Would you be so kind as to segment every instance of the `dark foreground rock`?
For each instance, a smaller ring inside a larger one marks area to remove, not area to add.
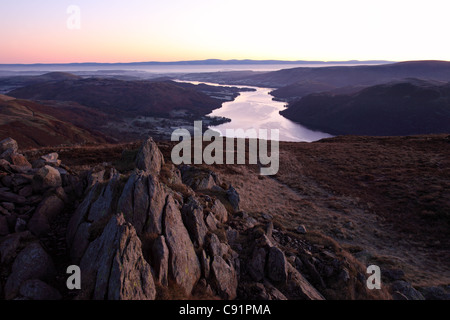
[[[55,300],[59,299],[136,300],[169,299],[297,299],[320,300],[327,298],[371,298],[371,293],[366,289],[362,267],[355,265],[338,250],[330,252],[304,239],[307,234],[294,229],[290,232],[271,222],[272,216],[253,216],[241,210],[240,196],[235,188],[222,182],[220,177],[212,171],[191,166],[176,167],[166,163],[157,145],[152,139],[147,139],[131,161],[130,169],[121,171],[110,164],[104,164],[76,174],[62,164],[55,152],[41,156],[30,166],[19,167],[11,162],[11,154],[18,154],[18,148],[9,140],[4,143],[7,153],[0,166],[0,275],[1,298],[12,299]],[[81,266],[81,290],[68,290],[65,282],[67,278],[66,269],[70,265]],[[421,293],[413,288],[397,283],[394,291],[407,298],[420,298]],[[431,289],[426,292],[426,296],[439,296],[439,291]]]

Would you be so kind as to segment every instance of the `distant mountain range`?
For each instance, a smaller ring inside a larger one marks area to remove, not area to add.
[[[203,60],[175,61],[171,62],[149,61],[148,62],[108,63],[84,62],[86,63],[47,63],[25,64],[0,64],[0,67],[9,66],[134,66],[157,65],[258,65],[281,64],[291,65],[306,64],[341,64],[345,65],[352,64],[381,64],[390,63],[390,61],[382,60],[373,60],[361,61],[357,60],[341,61],[315,61],[297,60],[293,61],[285,60],[260,60],[244,59],[240,60],[236,59],[227,60],[215,59],[207,59]]]
[[[446,61],[409,61],[404,62],[376,65],[340,66],[326,67],[301,67],[284,69],[270,72],[237,73],[232,71],[228,72],[194,73],[184,75],[181,79],[189,80],[204,81],[241,85],[247,85],[272,88],[282,88],[288,86],[299,86],[299,93],[292,92],[291,94],[295,96],[302,96],[308,93],[312,93],[321,87],[336,88],[340,88],[352,86],[367,86],[385,83],[406,78],[415,78],[446,81],[450,81],[450,62]]]

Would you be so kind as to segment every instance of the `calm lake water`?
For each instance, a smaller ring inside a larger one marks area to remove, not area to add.
[[[216,126],[209,127],[211,129],[220,131],[223,136],[226,136],[226,129],[241,129],[245,130],[252,129],[279,129],[279,141],[310,142],[333,136],[326,133],[311,130],[280,115],[278,112],[285,109],[285,103],[272,100],[273,96],[269,94],[273,89],[268,88],[246,87],[255,89],[257,91],[249,92],[241,92],[239,96],[233,101],[223,103],[222,107],[213,111],[209,116],[219,116],[231,119],[231,122]],[[216,85],[218,84],[205,83],[209,85]],[[193,81],[189,83],[199,84]],[[270,130],[268,133],[270,139]]]

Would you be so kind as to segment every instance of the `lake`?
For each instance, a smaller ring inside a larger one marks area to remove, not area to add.
[[[233,101],[223,103],[221,108],[215,110],[209,115],[230,118],[231,122],[226,123],[216,126],[209,127],[211,129],[220,131],[223,136],[226,136],[226,129],[243,129],[244,131],[250,129],[279,129],[279,141],[304,142],[310,142],[333,136],[326,133],[311,130],[280,115],[279,111],[286,109],[286,103],[272,100],[273,96],[268,93],[274,89],[244,86],[237,86],[240,87],[252,88],[256,90],[252,92],[241,92],[239,96]],[[197,84],[201,82],[189,81],[190,83]],[[204,83],[210,85],[219,85],[211,83]]]

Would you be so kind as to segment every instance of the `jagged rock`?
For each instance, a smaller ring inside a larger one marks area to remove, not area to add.
[[[54,288],[42,281],[37,279],[29,280],[22,283],[19,290],[21,295],[31,300],[60,300],[62,297],[60,293]]]
[[[165,176],[167,180],[167,185],[178,185],[182,184],[182,179],[180,170],[172,164],[168,165],[166,165],[165,169]]]
[[[94,167],[89,173],[87,179],[87,189],[89,189],[95,185],[95,184],[104,182],[104,177],[106,172],[104,168],[96,167]]]
[[[21,245],[25,244],[33,238],[31,233],[28,231],[23,232],[11,234],[5,237],[0,244],[0,264],[5,265],[10,264],[16,256]]]
[[[132,224],[126,223],[122,214],[118,216],[114,215],[109,221],[102,233],[103,234],[90,244],[81,261],[80,267],[83,271],[82,284],[83,292],[86,298],[92,298],[98,300],[106,299],[113,300],[151,300],[155,298],[156,292],[151,272],[151,268],[144,259],[142,254],[141,243]]]
[[[20,287],[25,280],[36,279],[45,280],[50,278],[55,275],[55,270],[52,259],[38,243],[32,243],[20,252],[13,264],[12,268],[12,272],[8,278],[5,287],[5,298],[9,300],[14,298],[19,292]]]
[[[228,263],[220,256],[214,256],[213,261],[211,265],[211,271],[214,285],[217,290],[219,295],[224,299],[232,300],[236,298],[236,293],[238,284],[238,280],[236,271],[232,265]]]
[[[212,289],[210,284],[208,284],[207,280],[202,278],[199,281],[194,289],[194,291],[201,294],[202,296],[207,297],[210,299],[212,298],[209,297],[214,297],[213,299],[215,299],[217,295],[216,295]]]
[[[181,167],[181,171],[182,179],[183,183],[192,188],[194,191],[199,190],[211,189],[221,183],[220,182],[218,176],[212,171],[186,165]]]
[[[83,256],[90,242],[89,243],[90,231],[91,223],[85,222],[79,226],[79,227],[76,233],[70,249],[70,255],[71,259],[74,263],[78,264]]]
[[[100,184],[95,184],[90,190],[82,202],[78,206],[71,218],[68,225],[67,230],[67,242],[70,248],[74,245],[74,239],[80,226],[87,218],[92,202],[95,201],[95,198],[98,194],[102,188]]]
[[[204,221],[203,207],[201,205],[194,197],[190,197],[183,206],[181,211],[185,225],[190,234],[194,244],[199,247],[202,247],[208,230]]]
[[[150,205],[148,213],[148,219],[145,227],[145,231],[149,233],[156,233],[161,234],[163,231],[162,223],[164,207],[166,203],[167,193],[163,186],[153,175],[149,175],[148,180],[148,192]]]
[[[173,200],[172,196],[168,196],[165,212],[165,218],[164,220],[166,241],[170,252],[169,265],[169,269],[171,276],[175,281],[179,285],[188,293],[191,293],[194,285],[199,279],[201,274],[200,265],[188,233],[183,223],[180,211],[176,206]]]
[[[50,188],[56,188],[62,186],[61,176],[58,170],[50,166],[46,165],[38,170],[35,175],[33,179],[33,190],[36,192],[42,192]]]
[[[202,276],[207,279],[208,277],[209,279],[210,271],[210,265],[211,261],[210,257],[207,256],[205,251],[203,249],[200,258],[201,265],[202,269]]]
[[[398,292],[403,295],[409,300],[425,300],[424,296],[409,283],[405,281],[399,280],[394,282],[393,282],[391,286],[393,292]]]
[[[288,278],[287,287],[287,291],[290,292],[291,297],[289,298],[294,299],[319,300],[324,300],[324,297],[303,277],[304,276],[288,263],[287,262]]]
[[[159,236],[155,241],[152,247],[152,260],[154,267],[156,278],[159,283],[164,286],[168,286],[168,281],[169,259],[169,250],[166,243],[164,236]]]
[[[17,153],[18,151],[18,145],[16,141],[14,139],[10,138],[3,139],[5,140],[0,141],[0,154],[4,153],[6,150],[11,149],[12,149],[14,153]]]
[[[14,153],[9,156],[11,164],[19,167],[23,167],[27,169],[31,169],[32,166],[22,154]]]
[[[164,159],[162,154],[157,145],[151,137],[144,142],[139,151],[136,157],[136,167],[141,170],[151,172],[155,174],[159,174],[161,168],[164,164]]]
[[[288,273],[287,267],[288,263],[283,252],[278,248],[274,246],[269,249],[266,266],[267,272],[267,276],[272,280],[279,283],[284,283],[287,281]]]
[[[211,207],[211,211],[214,215],[217,220],[222,223],[226,223],[228,219],[228,213],[225,207],[220,201],[216,199],[214,202],[213,206]]]
[[[41,236],[49,232],[51,223],[63,210],[65,205],[63,200],[56,194],[52,194],[44,199],[39,205],[36,209],[31,219],[28,223],[28,227],[31,232],[37,236]]]
[[[125,219],[133,225],[138,233],[142,233],[145,224],[147,220],[148,210],[149,205],[148,188],[147,175],[142,171],[136,171],[128,178],[118,202],[118,212],[123,212]]]
[[[118,203],[118,212],[123,212],[126,220],[133,224],[139,235],[144,232],[162,234],[162,226],[161,222],[163,210],[165,205],[167,194],[163,187],[155,177],[147,172],[140,171],[136,171],[129,178],[123,190]]]
[[[215,217],[213,213],[209,213],[206,218],[205,221],[207,226],[211,231],[215,231],[217,228],[218,221]]]
[[[232,207],[235,211],[239,211],[240,196],[239,195],[235,188],[232,186],[230,186],[226,194],[227,194],[227,198],[229,201]]]
[[[113,213],[114,205],[115,201],[117,201],[118,193],[117,195],[118,190],[117,190],[119,183],[120,175],[115,169],[111,169],[110,175],[111,176],[106,186],[104,186],[100,194],[93,204],[92,202],[87,219],[90,221],[97,221],[106,216],[108,216]]]
[[[251,259],[248,264],[248,272],[249,274],[253,279],[254,280],[258,282],[263,280],[265,273],[265,269],[266,259],[267,253],[265,249],[261,247],[256,247],[253,251]]]
[[[9,229],[6,217],[2,215],[0,215],[0,236],[4,236],[9,234]]]
[[[281,292],[275,287],[270,283],[266,281],[264,284],[265,290],[268,297],[268,300],[288,300],[288,298]]]
[[[239,232],[236,230],[230,227],[229,227],[226,232],[227,237],[228,241],[228,242],[232,247],[235,244],[239,236]]]
[[[209,238],[209,243],[208,247],[210,255],[214,257],[214,256],[218,256],[222,257],[228,253],[230,249],[228,245],[224,243],[221,243],[219,239],[216,234],[212,234]]]

